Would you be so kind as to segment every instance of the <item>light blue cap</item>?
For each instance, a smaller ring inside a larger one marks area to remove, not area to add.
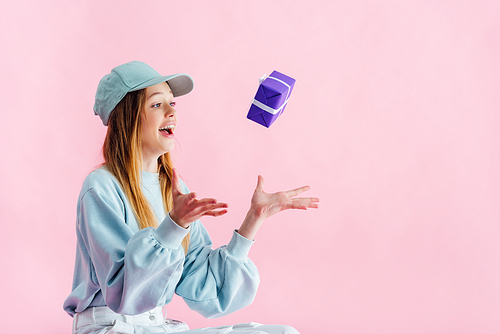
[[[118,66],[112,69],[110,73],[103,77],[99,83],[95,98],[94,113],[100,117],[104,125],[107,126],[110,115],[113,110],[128,92],[140,90],[163,82],[167,82],[175,98],[187,94],[193,90],[194,83],[191,77],[186,74],[178,74],[167,76],[163,76],[148,65],[139,61],[133,61]]]

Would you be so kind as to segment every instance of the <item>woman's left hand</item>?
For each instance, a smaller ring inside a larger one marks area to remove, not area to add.
[[[271,194],[264,192],[263,187],[264,181],[263,177],[259,175],[258,178],[258,183],[251,200],[251,206],[243,223],[238,232],[240,234],[248,239],[253,240],[258,229],[265,219],[279,212],[289,209],[296,209],[307,210],[307,208],[318,208],[319,198],[313,197],[294,197],[310,189],[309,185],[291,190],[278,192]]]
[[[263,177],[259,175],[258,178],[258,183],[253,195],[251,202],[251,211],[252,209],[258,218],[265,219],[277,213],[287,209],[296,209],[307,210],[307,208],[318,208],[319,198],[311,197],[295,197],[297,195],[310,189],[310,186],[305,186],[291,190],[278,192],[271,194],[264,192],[263,187],[264,181]]]

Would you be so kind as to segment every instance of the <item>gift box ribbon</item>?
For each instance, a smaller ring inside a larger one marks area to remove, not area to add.
[[[272,79],[277,81],[283,84],[287,87],[287,97],[285,101],[280,108],[276,109],[270,107],[255,99],[253,99],[252,104],[256,105],[259,108],[267,112],[272,114],[276,114],[280,112],[288,102],[290,93],[290,85],[289,85],[285,82],[277,78],[269,76],[268,79]],[[263,79],[261,82],[262,83]]]

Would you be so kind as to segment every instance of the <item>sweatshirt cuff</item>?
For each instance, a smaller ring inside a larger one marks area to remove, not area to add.
[[[226,248],[229,254],[239,259],[244,260],[247,258],[250,249],[254,242],[254,241],[248,239],[244,237],[239,234],[234,230],[232,238]]]
[[[163,221],[155,231],[154,236],[164,247],[172,249],[176,249],[180,246],[182,241],[189,232],[190,230],[190,226],[186,229],[178,225],[170,218],[170,214],[168,214]]]

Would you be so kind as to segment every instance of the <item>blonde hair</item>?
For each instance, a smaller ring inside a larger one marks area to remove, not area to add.
[[[104,166],[117,178],[131,205],[140,228],[157,227],[158,223],[154,212],[141,189],[141,178],[142,172],[141,115],[143,111],[145,100],[145,89],[127,93],[112,112],[108,122],[108,127],[103,147]],[[173,163],[168,152],[158,158],[158,172],[164,207],[166,212],[170,212],[173,207],[172,187]],[[182,246],[186,255],[188,250],[190,238],[189,234],[182,240]]]

